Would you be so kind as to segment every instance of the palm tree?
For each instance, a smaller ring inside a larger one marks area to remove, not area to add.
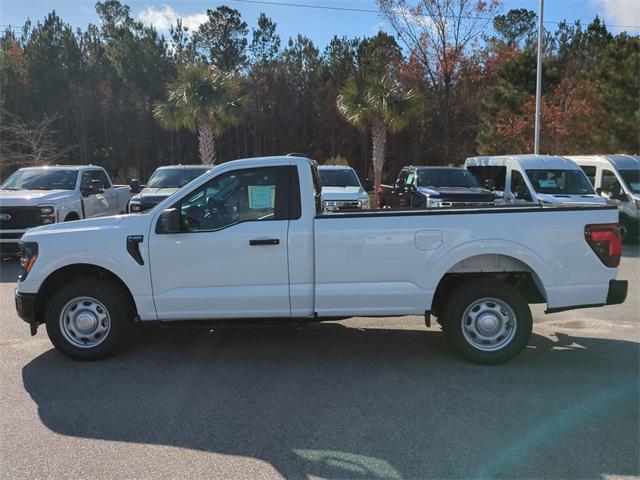
[[[216,160],[215,143],[215,136],[223,133],[226,128],[238,123],[244,99],[239,94],[239,89],[231,74],[222,72],[214,67],[202,64],[198,64],[185,67],[179,71],[177,79],[168,85],[168,102],[157,103],[154,109],[154,116],[164,128],[176,131],[185,128],[191,131],[197,131],[199,143],[199,152],[201,163],[208,165],[214,164]]]
[[[385,160],[385,148],[388,132],[397,132],[404,129],[421,107],[420,99],[414,90],[403,91],[396,81],[389,75],[385,75],[370,81],[361,87],[354,81],[349,82],[341,91],[337,99],[338,109],[345,119],[354,126],[365,131],[371,130],[373,148],[372,155],[376,192],[381,183],[383,167]]]

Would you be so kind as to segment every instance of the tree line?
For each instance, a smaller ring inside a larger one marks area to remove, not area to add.
[[[404,164],[457,164],[474,155],[532,152],[535,99],[537,17],[534,12],[519,8],[500,15],[496,0],[377,0],[394,33],[380,32],[370,37],[334,37],[323,50],[302,34],[283,41],[273,20],[262,13],[251,30],[237,10],[224,6],[207,11],[207,21],[191,32],[178,20],[166,37],[131,17],[130,7],[117,0],[96,2],[99,24],[76,30],[53,11],[42,20],[4,31],[0,38],[0,176],[18,166],[40,162],[101,164],[120,180],[140,176],[144,181],[159,164],[199,163],[201,158],[213,158],[220,162],[242,157],[301,152],[321,162],[349,163],[364,177],[390,181]],[[588,25],[561,23],[545,33],[545,57],[543,81],[541,152],[552,154],[609,152],[637,154],[640,149],[640,37],[625,33],[613,34],[597,17]]]

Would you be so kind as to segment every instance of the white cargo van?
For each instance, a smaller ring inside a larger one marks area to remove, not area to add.
[[[598,193],[604,197],[607,203],[618,207],[620,214],[620,222],[630,234],[638,235],[640,222],[640,156],[615,154],[611,155],[567,156],[580,166],[596,189]]]
[[[467,158],[464,166],[479,180],[484,187],[491,190],[507,204],[531,203],[550,204],[602,204],[606,203],[596,192],[584,173],[575,163],[565,157],[527,154],[528,155],[484,156]]]

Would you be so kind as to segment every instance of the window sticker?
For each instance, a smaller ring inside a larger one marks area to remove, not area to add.
[[[558,186],[556,179],[550,179],[544,180],[540,179],[542,180],[538,180],[539,186],[542,188],[557,188]]]
[[[273,209],[275,205],[275,186],[252,186],[248,186],[249,202],[249,209]]]

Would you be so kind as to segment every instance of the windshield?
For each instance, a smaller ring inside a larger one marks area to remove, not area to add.
[[[39,169],[22,169],[15,172],[4,182],[0,188],[4,190],[74,190],[78,173],[76,170],[51,170],[43,168]]]
[[[548,194],[573,195],[587,195],[594,194],[593,187],[582,170],[526,170],[526,173],[529,178],[534,189],[537,193]]]
[[[356,175],[352,169],[322,169],[318,169],[321,185],[324,187],[360,187],[360,184]]]
[[[630,190],[635,194],[640,193],[640,170],[623,170],[619,172],[624,181]]]
[[[174,169],[163,169],[157,170],[152,176],[146,186],[149,188],[180,188],[187,184],[209,170],[207,168],[197,169],[176,168]]]
[[[469,171],[460,169],[437,169],[420,169],[418,175],[418,186],[427,187],[434,187],[438,188],[443,187],[458,187],[477,188],[480,186],[477,180]]]

